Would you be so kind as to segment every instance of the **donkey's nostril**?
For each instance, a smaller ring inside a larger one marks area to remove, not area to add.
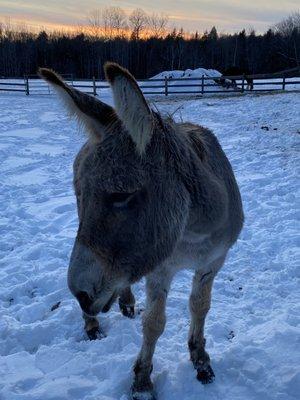
[[[87,312],[88,313],[90,307],[93,303],[93,301],[92,301],[87,293],[88,292],[82,291],[76,295],[77,300],[78,300],[81,307],[83,311]]]

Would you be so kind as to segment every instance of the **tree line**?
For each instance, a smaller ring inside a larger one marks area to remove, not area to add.
[[[215,27],[201,34],[198,32],[188,33],[181,29],[168,29],[168,16],[155,14],[147,15],[142,9],[136,9],[128,18],[120,7],[109,7],[101,11],[97,10],[89,13],[87,25],[72,31],[32,32],[25,26],[15,28],[8,22],[0,24],[0,77],[20,77],[24,75],[36,74],[38,67],[48,66],[63,74],[70,74],[78,78],[90,78],[94,76],[99,79],[103,79],[103,63],[108,60],[117,62],[129,69],[138,78],[148,78],[164,70],[175,70],[194,69],[200,67],[217,69],[221,72],[232,66],[236,66],[251,73],[269,73],[300,66],[300,13],[294,13],[269,29],[263,34],[256,34],[254,30],[249,32],[243,31],[233,34],[219,34]]]

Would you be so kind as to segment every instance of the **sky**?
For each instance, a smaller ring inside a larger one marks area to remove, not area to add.
[[[86,23],[86,18],[89,11],[103,8],[109,5],[121,7],[129,15],[132,10],[138,7],[149,13],[163,13],[169,16],[169,27],[182,27],[189,32],[197,30],[201,32],[215,25],[219,32],[233,32],[243,29],[254,29],[258,32],[264,32],[272,25],[291,13],[300,9],[299,0],[250,0],[246,1],[234,0],[148,0],[113,1],[108,3],[107,0],[17,0],[0,0],[0,21],[10,16],[12,21],[26,21],[31,28],[47,27],[70,26]]]

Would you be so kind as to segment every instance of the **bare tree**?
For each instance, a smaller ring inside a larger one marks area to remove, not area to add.
[[[133,11],[129,17],[129,21],[131,29],[132,29],[132,33],[131,35],[132,39],[139,39],[142,31],[145,29],[148,23],[148,19],[147,15],[143,9],[139,8],[138,8]]]
[[[4,39],[4,25],[0,20],[0,41],[3,37]]]
[[[102,12],[100,9],[96,9],[91,11],[90,11],[87,17],[87,19],[89,26],[89,30],[92,35],[98,37],[102,35]]]
[[[286,59],[293,63],[296,63],[297,66],[300,66],[300,48],[299,44],[300,24],[300,12],[295,12],[275,25],[274,24],[274,29],[277,34],[279,38],[280,48],[279,54]]]
[[[165,14],[161,13],[161,14],[152,13],[148,18],[148,25],[150,32],[151,36],[158,38],[164,37],[166,35],[167,27],[169,21],[169,17]]]
[[[283,36],[289,36],[294,32],[292,31],[296,30],[300,31],[300,12],[294,12],[286,18],[274,25],[274,28],[275,32],[279,33]]]
[[[110,38],[117,36],[119,37],[124,35],[124,30],[126,29],[127,25],[127,20],[126,15],[123,9],[119,7],[110,6],[112,7],[107,7],[103,10],[102,15],[102,17],[104,29],[105,34]]]

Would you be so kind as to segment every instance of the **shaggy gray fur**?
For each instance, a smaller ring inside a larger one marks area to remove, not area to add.
[[[69,287],[83,309],[86,325],[97,329],[96,315],[102,311],[107,311],[116,298],[121,294],[120,306],[127,304],[133,311],[134,299],[129,287],[146,275],[147,305],[143,318],[144,341],[134,369],[135,377],[132,389],[132,399],[155,399],[150,376],[152,369],[152,359],[157,339],[164,330],[166,297],[173,277],[180,268],[193,268],[195,272],[190,304],[192,318],[189,339],[191,358],[201,383],[209,383],[214,377],[206,351],[203,331],[205,318],[210,306],[210,295],[214,277],[223,264],[228,251],[237,239],[243,224],[243,212],[239,191],[231,166],[215,136],[210,130],[188,123],[177,123],[149,110],[150,116],[139,118],[134,116],[135,110],[141,110],[147,115],[146,102],[133,78],[126,70],[115,64],[108,64],[105,71],[118,105],[117,113],[96,99],[81,93],[63,83],[56,74],[48,70],[41,70],[41,75],[50,83],[60,88],[60,92],[70,111],[79,117],[84,114],[94,121],[91,137],[79,152],[74,163],[74,184],[78,208],[79,226],[70,262],[68,277]],[[147,119],[152,126],[147,127]],[[127,131],[134,128],[134,133]]]

